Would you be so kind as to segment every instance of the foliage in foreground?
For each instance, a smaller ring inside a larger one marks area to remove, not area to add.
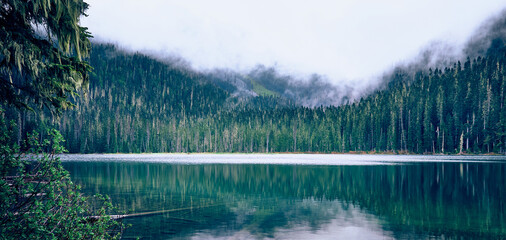
[[[49,130],[45,140],[38,140],[42,137],[35,132],[28,135],[28,139],[22,147],[12,143],[13,123],[7,124],[2,116],[0,123],[0,239],[117,239],[122,229],[122,224],[117,222],[107,215],[112,209],[112,205],[107,197],[97,196],[92,198],[84,197],[79,191],[79,186],[74,184],[71,180],[69,174],[62,166],[57,154],[66,151],[61,145],[63,138],[57,130]]]
[[[2,0],[0,6],[0,171],[0,239],[100,239],[117,238],[122,226],[106,215],[112,208],[110,201],[104,197],[86,198],[79,191],[79,187],[72,182],[68,173],[62,166],[57,155],[65,151],[61,144],[64,139],[57,130],[49,130],[43,137],[35,132],[30,131],[13,131],[17,128],[14,123],[7,123],[10,114],[3,112],[2,106],[18,112],[18,119],[30,109],[34,115],[46,110],[53,115],[73,106],[71,100],[82,86],[87,86],[91,68],[85,59],[89,53],[91,34],[79,23],[81,16],[85,16],[88,4],[82,0],[67,1],[59,0]],[[37,124],[17,124],[19,129]],[[43,125],[36,128],[45,129]]]
[[[82,86],[87,86],[91,68],[83,58],[87,56],[90,46],[90,34],[87,29],[79,24],[80,17],[84,16],[89,4],[81,0],[70,1],[54,0],[2,0],[0,6],[0,94],[2,102],[24,109],[39,108],[44,105],[51,111],[57,113],[72,106],[69,98],[76,95],[78,89]]]

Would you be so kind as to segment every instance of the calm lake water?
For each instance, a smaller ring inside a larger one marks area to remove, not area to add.
[[[69,170],[74,181],[81,185],[86,194],[100,193],[109,195],[120,210],[130,213],[141,213],[166,210],[162,213],[123,219],[124,223],[133,224],[123,235],[124,239],[240,239],[458,239],[506,239],[506,156],[424,156],[368,155],[212,154],[128,154],[124,155],[62,155],[65,168]]]

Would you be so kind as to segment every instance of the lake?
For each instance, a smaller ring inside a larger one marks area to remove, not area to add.
[[[61,155],[64,166],[86,194],[100,193],[109,195],[116,206],[125,213],[157,213],[127,218],[122,222],[133,225],[123,235],[124,239],[240,239],[447,239],[462,238],[499,239],[506,238],[506,156],[419,156],[385,155],[264,154],[91,154],[87,155]]]

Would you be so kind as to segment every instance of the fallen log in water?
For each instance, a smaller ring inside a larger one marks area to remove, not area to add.
[[[155,211],[147,212],[136,213],[120,215],[110,215],[108,216],[115,220],[126,218],[141,217],[153,215],[163,214],[167,213],[180,211],[197,209],[211,207],[222,205],[223,204],[213,204],[215,205],[198,206],[196,207],[194,206],[183,208],[172,209]],[[101,216],[90,216],[86,218],[88,222],[94,222],[98,220]]]

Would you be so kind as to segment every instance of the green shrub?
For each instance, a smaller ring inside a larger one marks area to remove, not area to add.
[[[61,145],[63,139],[60,133],[53,129],[47,131],[43,140],[40,134],[36,133],[29,134],[26,141],[19,147],[13,140],[13,130],[15,126],[14,122],[7,123],[3,116],[0,108],[0,221],[0,239],[118,239],[123,228],[121,223],[113,220],[108,214],[114,209],[108,198],[100,196],[86,197],[79,192],[79,186],[72,182],[68,173],[62,166],[57,155],[66,151]]]

